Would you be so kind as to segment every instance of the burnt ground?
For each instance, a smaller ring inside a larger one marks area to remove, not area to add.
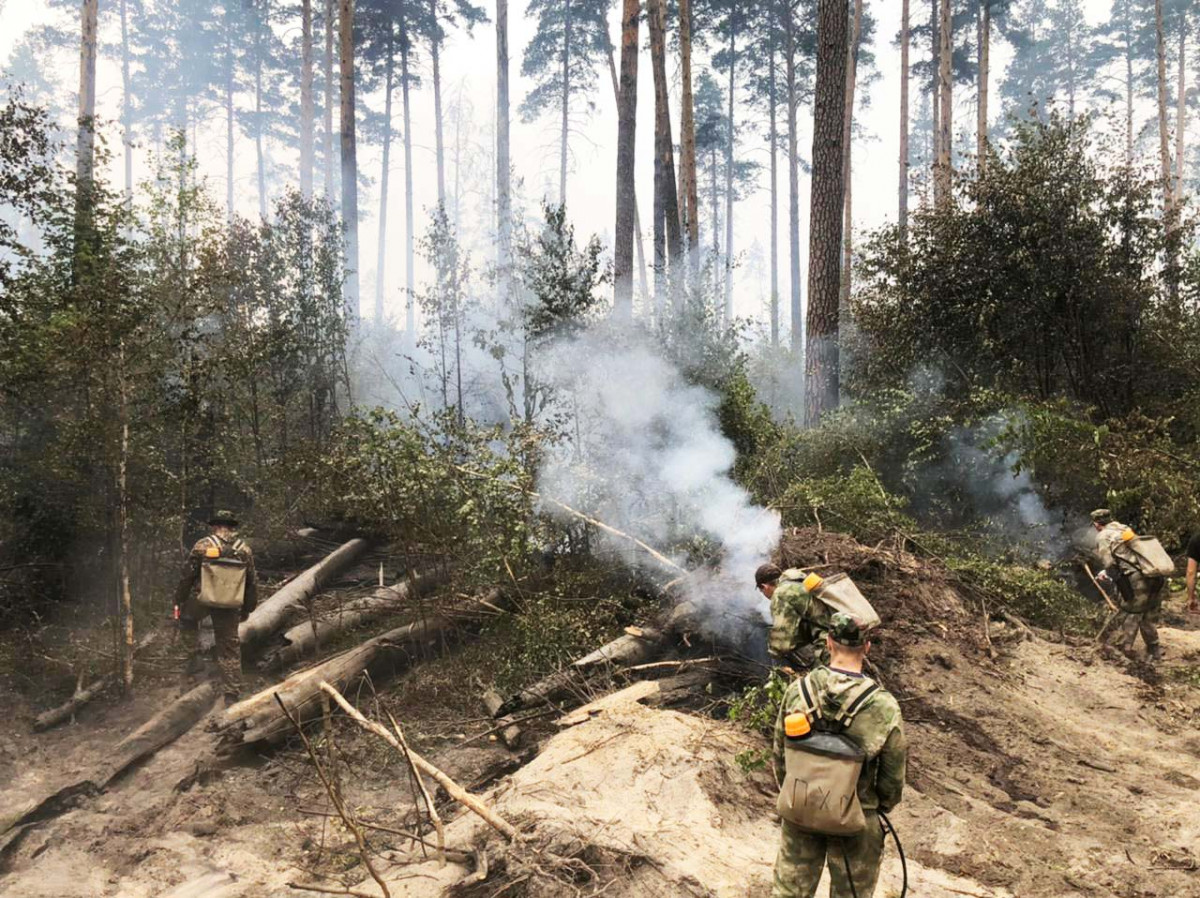
[[[804,544],[821,556],[803,560],[849,570],[890,623],[875,661],[905,712],[911,752],[907,798],[893,817],[910,859],[911,895],[1135,898],[1200,896],[1200,621],[1180,615],[1173,599],[1162,632],[1168,658],[1158,670],[1112,657],[1086,639],[1066,643],[1028,636],[1019,625],[983,617],[937,569],[903,552],[825,534]],[[433,658],[380,689],[380,702],[402,722],[413,747],[528,829],[531,839],[561,840],[572,827],[585,827],[586,855],[602,882],[539,880],[506,855],[484,829],[448,802],[449,844],[469,849],[487,841],[492,861],[487,881],[470,885],[474,864],[414,863],[406,839],[377,831],[369,840],[395,896],[589,894],[766,896],[774,847],[771,784],[741,770],[733,756],[765,742],[721,720],[721,696],[700,690],[682,712],[626,705],[565,729],[550,716],[530,722],[516,752],[485,734],[494,725],[479,707],[478,674],[485,677],[506,645],[498,632],[445,657]],[[336,818],[301,745],[293,743],[217,759],[216,710],[208,720],[65,815],[31,829],[5,860],[0,896],[234,897],[293,895],[288,882],[343,882],[374,895],[348,833]],[[10,691],[6,721],[0,724],[0,785],[7,805],[46,791],[102,758],[108,748],[184,688],[166,653],[144,660],[139,693],[127,703],[101,699],[70,724],[37,736],[29,731],[36,708],[18,691]],[[406,767],[383,743],[335,718],[329,731],[313,731],[321,758],[335,758],[346,802],[362,817],[399,830],[411,826],[412,795]],[[898,865],[890,848],[880,896],[898,895]],[[362,693],[362,708],[377,717],[375,700]]]

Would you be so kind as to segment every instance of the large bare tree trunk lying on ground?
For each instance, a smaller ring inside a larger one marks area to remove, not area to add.
[[[156,752],[192,728],[212,707],[217,694],[213,684],[206,682],[196,687],[173,702],[111,749],[104,762],[77,780],[62,787],[42,799],[33,799],[23,805],[8,811],[0,819],[0,870],[4,858],[29,828],[64,813],[86,797],[100,792],[132,765]]]
[[[284,626],[297,606],[310,598],[326,583],[356,562],[367,550],[369,543],[364,539],[352,539],[286,584],[255,609],[239,628],[239,637],[244,653],[253,652],[272,634]]]
[[[445,571],[439,570],[427,575],[421,575],[393,586],[381,588],[369,595],[350,602],[335,614],[314,623],[310,621],[297,624],[282,634],[285,645],[268,650],[260,666],[265,670],[277,669],[289,666],[318,653],[321,646],[337,635],[372,622],[400,610],[414,598],[427,594],[445,580]]]
[[[289,710],[302,722],[315,716],[321,709],[320,684],[323,680],[343,691],[367,672],[375,680],[386,678],[409,664],[413,657],[454,641],[465,631],[474,631],[487,618],[507,610],[507,597],[493,591],[482,597],[440,606],[426,618],[389,631],[301,672],[227,709],[226,718],[229,725],[223,741],[228,744],[278,741],[289,733],[291,725],[278,706],[276,693]]]
[[[698,611],[693,603],[686,601],[677,603],[665,617],[660,627],[629,627],[624,635],[572,663],[569,667],[554,673],[504,701],[493,713],[493,717],[501,717],[525,709],[540,707],[571,696],[582,696],[588,679],[600,671],[630,668],[650,661],[667,650],[671,638],[697,628],[699,624]]]
[[[520,691],[502,704],[493,716],[504,716],[523,709],[539,707],[574,694],[580,694],[589,676],[601,670],[640,664],[650,660],[666,649],[666,632],[653,628],[630,628],[625,634],[574,662],[569,666]]]

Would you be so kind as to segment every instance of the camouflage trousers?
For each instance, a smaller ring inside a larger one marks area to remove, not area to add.
[[[1119,628],[1119,645],[1126,652],[1132,652],[1139,632],[1142,637],[1147,651],[1152,657],[1157,655],[1159,651],[1159,638],[1157,627],[1160,617],[1160,608],[1156,608],[1140,612],[1126,612]]]
[[[830,898],[872,898],[880,871],[884,837],[878,816],[874,811],[866,811],[866,829],[861,834],[850,837],[821,836],[802,832],[786,820],[781,823],[781,843],[775,866],[772,898],[814,898],[823,870],[828,862],[831,880]],[[847,865],[853,880],[853,894],[847,874]]]
[[[199,623],[206,615],[212,619],[222,691],[227,695],[236,695],[241,693],[241,661],[239,635],[240,610],[235,608],[212,608],[201,604],[192,596],[181,610],[180,623],[183,645],[191,656],[196,657],[199,653]]]
[[[1165,583],[1162,579],[1151,579],[1134,575],[1129,578],[1129,591],[1121,605],[1124,614],[1119,626],[1116,639],[1121,649],[1128,653],[1132,651],[1139,632],[1142,637],[1148,652],[1152,657],[1159,653],[1159,638],[1157,628],[1161,613],[1162,599]]]

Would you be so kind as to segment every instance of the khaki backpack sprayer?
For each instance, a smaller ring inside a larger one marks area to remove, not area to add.
[[[244,602],[247,574],[247,564],[239,557],[245,546],[243,541],[237,540],[227,545],[215,537],[208,537],[204,555],[200,563],[201,575],[198,602],[204,606],[218,608],[240,609]]]
[[[866,678],[844,695],[840,707],[832,717],[825,717],[812,683],[811,673],[799,682],[803,705],[784,717],[785,747],[785,774],[777,801],[777,814],[800,830],[811,834],[838,837],[856,836],[866,829],[867,821],[858,796],[858,782],[867,758],[862,748],[844,733],[881,687]],[[882,811],[877,811],[884,834],[890,832],[898,850],[903,872],[902,898],[907,892],[906,860],[896,831]],[[848,858],[842,843],[842,855],[852,893],[856,895]]]
[[[790,569],[782,572],[781,579],[801,582],[805,590],[829,608],[833,612],[844,612],[866,629],[874,628],[882,622],[879,615],[846,573],[840,573],[824,578],[814,573],[806,573],[799,569]]]

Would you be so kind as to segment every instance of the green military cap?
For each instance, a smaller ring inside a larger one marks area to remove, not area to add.
[[[1090,512],[1090,518],[1094,523],[1103,524],[1109,523],[1113,520],[1113,516],[1111,510],[1104,508],[1099,508]]]
[[[240,523],[236,515],[231,511],[227,509],[220,509],[207,520],[210,526],[222,525],[232,527],[238,527]]]
[[[829,634],[835,643],[849,647],[859,647],[864,645],[869,641],[871,629],[862,625],[852,617],[844,612],[836,612],[831,619]]]

